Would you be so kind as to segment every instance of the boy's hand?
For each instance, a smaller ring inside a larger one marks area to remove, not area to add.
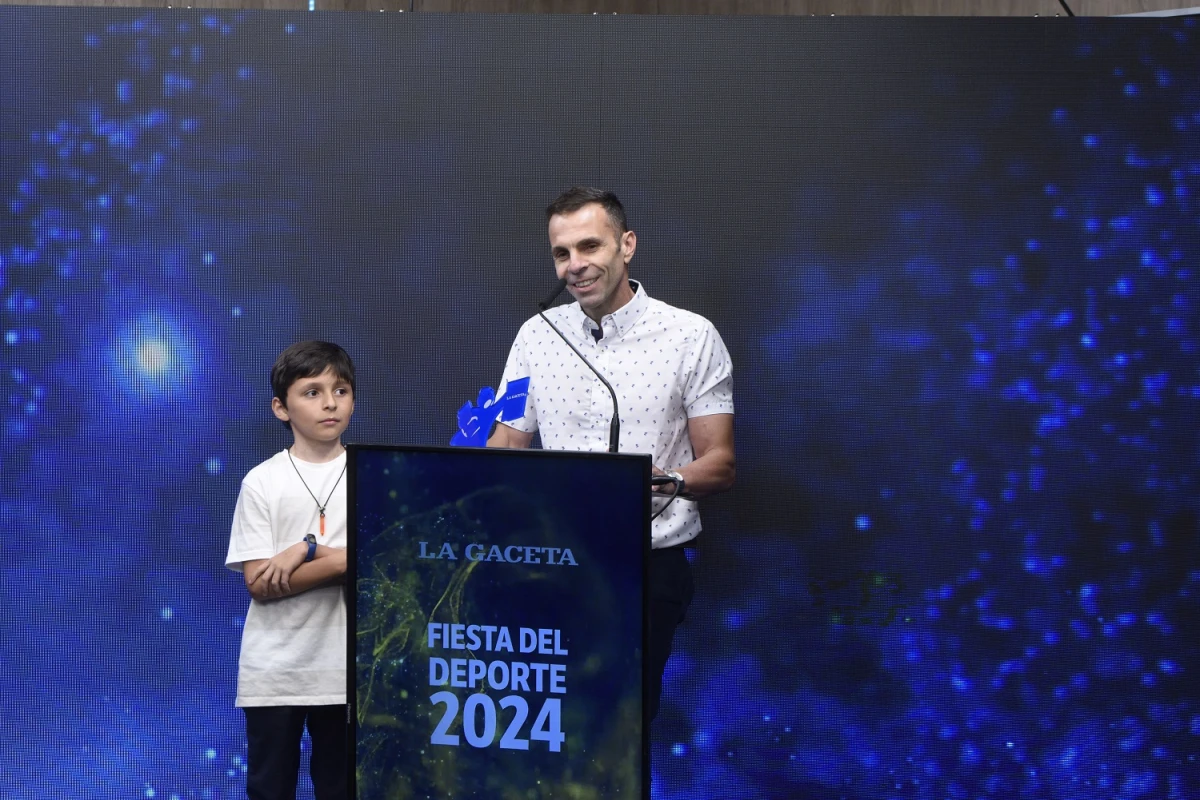
[[[301,542],[284,549],[271,558],[264,561],[256,567],[257,573],[250,576],[248,587],[260,582],[260,589],[267,598],[277,598],[287,596],[290,592],[290,576],[304,562],[307,555],[308,544]]]

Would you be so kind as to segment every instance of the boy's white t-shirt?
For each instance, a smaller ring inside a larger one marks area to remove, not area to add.
[[[347,624],[343,586],[329,585],[284,598],[262,601],[252,598],[243,629],[235,706],[239,707],[342,704],[346,702]],[[327,463],[314,464],[290,458],[286,449],[252,469],[243,480],[234,515],[226,566],[240,573],[245,561],[270,558],[311,533],[326,547],[347,547],[346,453]],[[320,536],[319,508],[304,484],[322,501],[329,497],[325,521],[326,536]]]

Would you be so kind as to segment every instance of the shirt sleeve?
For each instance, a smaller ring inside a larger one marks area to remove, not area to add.
[[[530,371],[524,341],[525,327],[523,326],[511,348],[503,375],[501,384],[497,389],[497,395],[502,396],[506,391],[508,382],[525,378],[530,378],[524,416],[519,418],[501,420],[503,424],[525,433],[537,432],[536,393],[538,388]]]
[[[707,320],[697,339],[692,353],[690,373],[683,392],[683,403],[688,419],[717,414],[734,414],[732,384],[732,363],[728,352],[717,330]]]
[[[275,546],[271,526],[269,506],[261,489],[249,474],[243,481],[235,509],[231,531],[230,544],[225,562],[227,567],[238,572],[243,572],[243,562],[275,556]]]

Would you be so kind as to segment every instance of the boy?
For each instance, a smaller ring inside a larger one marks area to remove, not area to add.
[[[346,454],[341,439],[354,409],[355,369],[343,348],[320,340],[293,344],[280,354],[271,371],[272,411],[293,433],[293,445],[254,468],[244,478],[235,511],[226,566],[242,573],[251,599],[242,635],[236,705],[244,709],[248,746],[247,796],[253,800],[295,800],[302,734],[306,725],[312,741],[311,774],[317,800],[345,799],[347,795],[346,610],[342,584],[346,570]]]

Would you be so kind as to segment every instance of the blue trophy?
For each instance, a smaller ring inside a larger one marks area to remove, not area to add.
[[[458,425],[459,429],[450,442],[450,446],[484,447],[488,436],[495,422],[520,418],[524,415],[529,383],[529,377],[507,382],[503,396],[497,398],[494,389],[485,386],[479,391],[477,404],[473,405],[468,401],[457,413]]]

